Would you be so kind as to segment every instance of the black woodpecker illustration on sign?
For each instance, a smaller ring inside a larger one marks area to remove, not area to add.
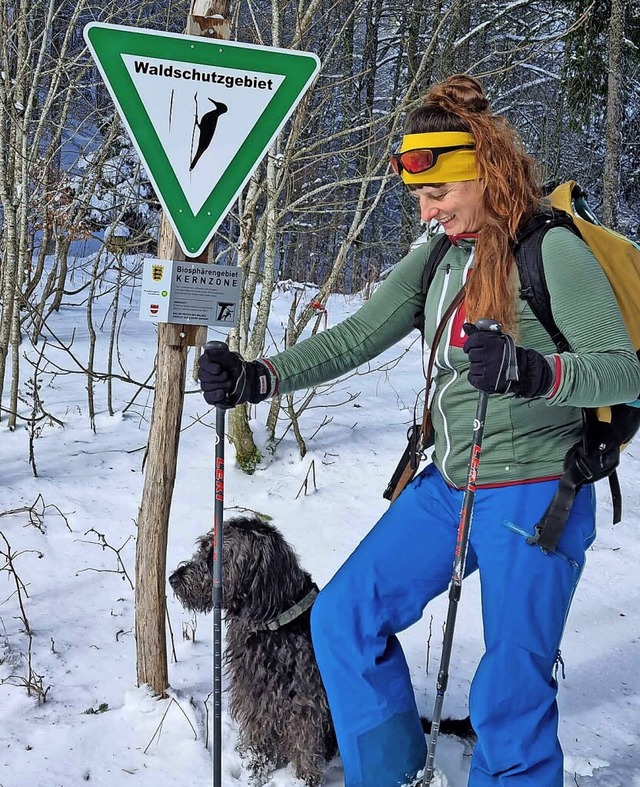
[[[202,118],[198,121],[198,116],[197,95],[195,96],[196,108],[196,113],[194,131],[197,126],[199,133],[198,142],[196,152],[191,162],[189,170],[192,171],[201,157],[209,147],[215,133],[219,117],[228,111],[227,105],[223,103],[210,98],[208,99],[216,108],[204,114]]]

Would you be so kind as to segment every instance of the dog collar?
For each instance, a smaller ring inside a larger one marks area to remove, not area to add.
[[[298,602],[277,617],[265,623],[262,628],[274,631],[288,624],[300,616],[312,606],[319,592],[318,587],[314,584],[311,590]]]

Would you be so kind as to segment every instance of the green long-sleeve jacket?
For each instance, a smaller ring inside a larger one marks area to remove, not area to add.
[[[517,302],[517,344],[554,357],[558,377],[549,397],[532,400],[503,395],[490,396],[485,426],[483,456],[478,478],[479,485],[498,485],[560,476],[566,451],[579,439],[583,428],[581,409],[636,400],[640,387],[640,367],[613,294],[602,268],[582,240],[564,228],[552,228],[546,235],[541,249],[554,320],[574,351],[557,355],[554,344],[525,302],[518,298],[518,277],[514,266],[513,291]],[[277,374],[279,392],[285,393],[327,382],[372,359],[410,333],[416,312],[424,309],[425,341],[429,344],[440,318],[472,269],[475,249],[473,241],[462,241],[460,246],[452,246],[437,270],[426,299],[421,293],[421,277],[433,240],[407,254],[368,301],[358,311],[338,325],[268,359]],[[452,316],[437,351],[435,390],[430,404],[435,438],[433,460],[449,484],[460,488],[465,485],[472,428],[478,393],[467,381],[468,357],[463,351],[464,305]]]

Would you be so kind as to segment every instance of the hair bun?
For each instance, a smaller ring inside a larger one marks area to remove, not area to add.
[[[431,87],[427,92],[424,99],[424,106],[429,108],[438,107],[449,112],[456,114],[461,110],[473,113],[480,113],[487,112],[490,106],[479,81],[472,77],[462,74],[457,74]]]

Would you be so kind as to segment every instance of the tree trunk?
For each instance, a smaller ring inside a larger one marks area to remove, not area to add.
[[[113,398],[113,392],[112,388],[113,380],[112,374],[113,370],[113,362],[117,331],[119,303],[120,299],[124,266],[123,265],[123,252],[118,252],[115,256],[117,267],[117,272],[114,295],[112,305],[112,315],[109,340],[107,367],[107,405],[110,417],[114,415]]]
[[[158,347],[155,395],[147,449],[144,486],[138,524],[136,556],[135,621],[137,653],[137,677],[139,685],[146,684],[163,697],[169,684],[168,677],[165,616],[166,604],[166,555],[168,524],[176,473],[178,447],[183,404],[186,368],[187,348],[168,345],[169,324],[158,324]]]
[[[91,275],[91,283],[88,294],[86,312],[87,328],[89,341],[87,367],[87,380],[88,412],[91,429],[95,434],[96,430],[95,420],[94,371],[95,352],[97,338],[93,322],[93,307],[94,301],[97,297],[96,291],[100,284],[98,277],[98,273],[100,262],[100,254],[98,253],[95,258]]]
[[[18,276],[18,245],[16,213],[13,205],[7,199],[4,203],[4,255],[2,271],[2,310],[0,314],[0,401],[2,401],[4,386],[5,373],[10,345]]]
[[[603,196],[602,215],[603,223],[614,228],[617,222],[617,197],[619,189],[621,142],[621,97],[624,63],[623,53],[624,45],[624,32],[625,0],[611,0],[611,15],[609,21],[609,43],[607,101],[605,124],[605,136],[606,148],[603,178]]]

